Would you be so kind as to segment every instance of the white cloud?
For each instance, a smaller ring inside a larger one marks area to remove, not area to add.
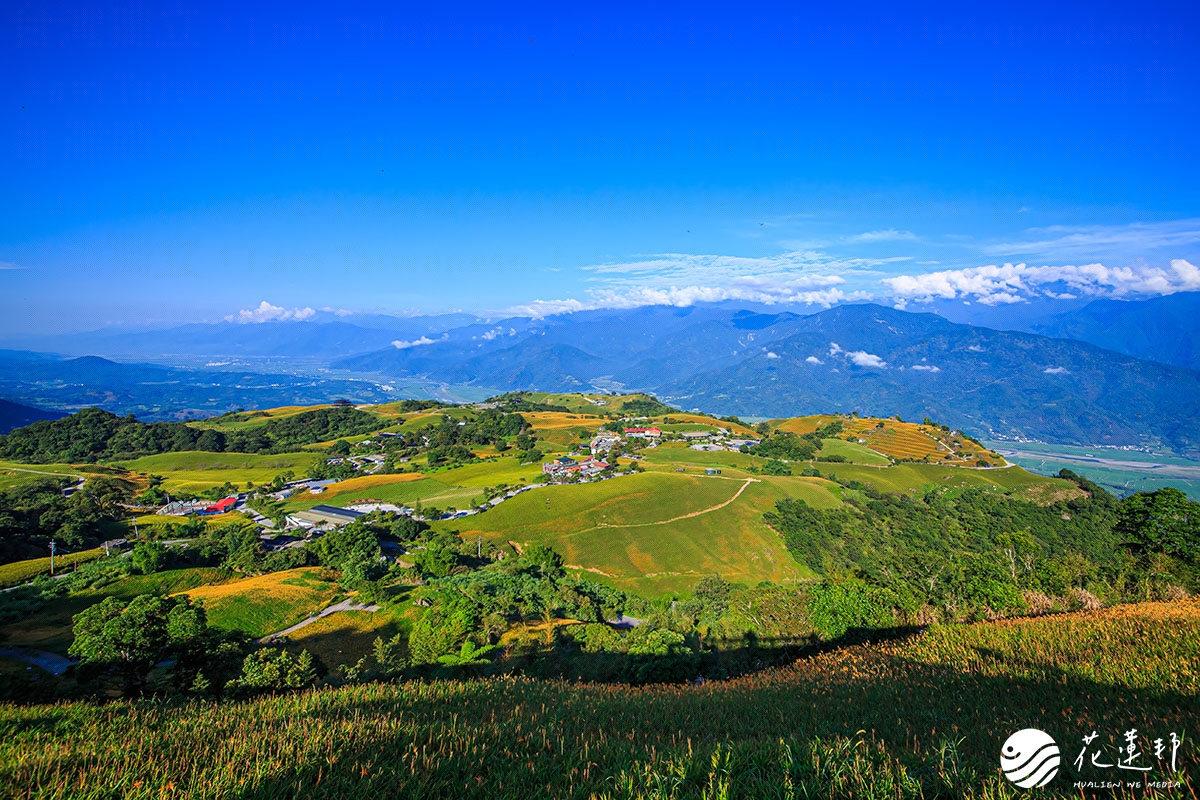
[[[918,371],[927,371],[933,373],[941,372],[940,367],[934,365],[919,364],[911,366],[911,369]]]
[[[985,348],[979,345],[971,344],[973,345],[968,346],[967,350],[971,352],[985,352]]]
[[[625,309],[656,305],[668,305],[680,307],[731,300],[775,304],[815,305],[827,308],[835,304],[869,298],[869,293],[862,291],[847,292],[838,288],[818,289],[805,289],[805,282],[772,285],[747,278],[735,286],[690,286],[661,288],[642,286],[634,286],[627,289],[594,290],[587,302],[574,299],[552,300],[537,300],[507,308],[504,313],[511,315],[539,318],[557,314],[604,308]]]
[[[1052,226],[1027,229],[1030,239],[995,243],[983,246],[983,252],[994,255],[1032,255],[1048,259],[1081,257],[1087,259],[1103,257],[1113,258],[1121,256],[1144,257],[1149,251],[1200,244],[1200,217],[1149,223],[1134,223],[1119,225]]]
[[[863,351],[846,351],[835,342],[831,342],[828,354],[831,356],[842,355],[845,359],[858,366],[883,369],[886,368],[886,363],[880,356]]]
[[[1054,375],[1063,374],[1070,374],[1069,370],[1064,367],[1060,366],[1055,366],[1053,367],[1048,367],[1042,371],[1046,374],[1050,374]]]
[[[846,241],[862,243],[891,242],[909,240],[915,240],[917,237],[912,232],[905,230],[887,229],[866,232],[853,236],[848,237]]]
[[[821,365],[825,362],[815,356],[808,356],[805,360],[806,363],[817,365]]]
[[[239,310],[236,315],[227,316],[225,321],[235,321],[242,324],[278,321],[300,321],[312,318],[317,312],[311,307],[288,309],[273,305],[264,300],[256,308]]]
[[[12,262],[0,261],[0,270],[22,270],[27,268],[23,266]]]
[[[853,351],[846,354],[847,359],[858,366],[874,368],[886,368],[886,363],[880,356],[863,351]]]
[[[407,341],[394,340],[391,344],[397,349],[401,350],[410,348],[430,345],[440,341],[444,341],[448,338],[448,334],[444,334],[438,339],[432,339],[424,335],[415,340]]]
[[[1157,295],[1200,289],[1200,269],[1183,259],[1170,261],[1170,269],[1147,266],[1112,268],[1099,264],[1052,266],[1031,266],[1024,264],[992,265],[911,275],[901,275],[882,279],[882,283],[889,287],[899,305],[909,302],[927,302],[937,299],[971,299],[985,305],[1008,304],[1043,296],[1062,299],[1080,296],[1103,296]]]
[[[766,353],[766,359],[778,359],[779,355],[772,351]]]
[[[478,337],[486,341],[490,341],[503,336],[512,336],[516,333],[514,329],[510,327],[507,334],[501,326],[487,331]]]

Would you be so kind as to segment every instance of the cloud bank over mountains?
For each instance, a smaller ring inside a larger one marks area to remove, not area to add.
[[[485,316],[543,317],[597,309],[627,309],[657,305],[682,307],[730,300],[763,305],[808,306],[818,310],[845,303],[868,300],[904,308],[943,300],[997,307],[1030,302],[1103,298],[1134,299],[1200,290],[1200,249],[1200,218],[1164,222],[1074,226],[1062,225],[1027,228],[1019,239],[979,241],[965,235],[926,236],[896,226],[805,242],[781,238],[776,245],[808,245],[771,255],[755,256],[670,252],[577,267],[547,266],[556,286],[560,275],[570,275],[578,290],[480,311]],[[225,320],[241,323],[311,320],[317,313],[312,307],[279,307],[264,300],[256,307],[239,311]],[[1028,261],[985,262],[999,255],[1027,255]],[[947,258],[928,258],[943,249]],[[425,342],[401,343],[418,347]]]

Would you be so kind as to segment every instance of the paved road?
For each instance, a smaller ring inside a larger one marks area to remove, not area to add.
[[[53,653],[24,647],[0,647],[0,657],[11,658],[40,668],[54,675],[61,675],[72,663],[69,659]]]
[[[376,605],[365,606],[352,599],[347,599],[326,608],[320,612],[290,627],[259,639],[259,643],[268,643],[275,639],[286,636],[328,615],[344,611],[360,611],[375,612],[381,610],[382,606]]]

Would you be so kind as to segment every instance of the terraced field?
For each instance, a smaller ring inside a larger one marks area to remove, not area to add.
[[[993,465],[1001,466],[1006,463],[999,455],[980,447],[964,437],[952,435],[936,427],[888,419],[849,417],[837,415],[814,415],[810,416],[771,421],[774,428],[799,434],[811,433],[819,427],[834,422],[841,422],[847,435],[854,434],[869,448],[889,457],[899,459],[922,459],[959,465],[972,465],[982,457]]]

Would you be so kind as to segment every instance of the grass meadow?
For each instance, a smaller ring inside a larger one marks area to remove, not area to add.
[[[800,496],[824,507],[838,502],[825,481],[799,478],[762,478],[748,482],[740,476],[711,477],[667,471],[649,472],[581,485],[547,487],[522,494],[482,514],[436,524],[454,530],[469,539],[479,536],[499,544],[514,541],[522,545],[544,543],[561,553],[568,564],[589,573],[588,577],[640,594],[652,596],[687,591],[703,576],[718,573],[729,579],[754,584],[764,580],[784,582],[810,577],[809,572],[794,561],[775,533],[761,521],[761,511],[785,496]]]
[[[121,462],[120,466],[144,474],[160,474],[164,476],[163,488],[167,491],[181,491],[198,492],[221,486],[227,482],[243,486],[249,481],[257,485],[265,484],[281,473],[289,470],[301,477],[321,457],[313,453],[289,453],[266,455],[189,451],[148,456],[131,461]]]
[[[1200,720],[1197,715],[1200,606],[1190,602],[1145,604],[1082,614],[936,628],[893,640],[815,651],[788,667],[705,685],[575,685],[522,678],[362,685],[228,703],[137,701],[0,707],[0,792],[15,798],[308,798],[640,798],[660,800],[821,797],[835,799],[1078,797],[1073,781],[1141,777],[1073,763],[1083,737],[1095,730],[1111,761],[1125,731],[1136,728],[1153,779],[1182,781],[1175,790],[1102,793],[1102,797],[1194,797]],[[1059,742],[1064,754],[1059,774],[1045,789],[1021,793],[1000,775],[998,753],[1010,733],[1031,726],[1043,729]],[[1184,741],[1175,773],[1152,755],[1151,739],[1181,733]]]
[[[221,584],[191,588],[181,592],[204,606],[210,625],[226,630],[239,630],[257,638],[279,631],[328,606],[341,592],[334,575],[322,568],[309,567],[283,571]]]

